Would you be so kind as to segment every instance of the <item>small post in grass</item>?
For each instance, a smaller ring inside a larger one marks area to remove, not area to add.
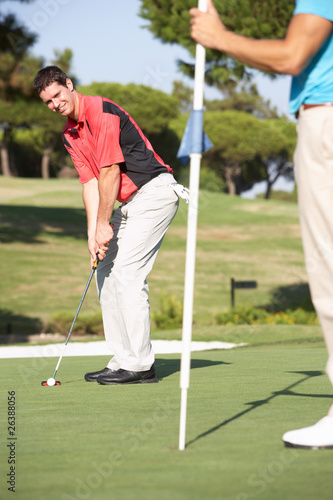
[[[235,304],[235,289],[252,289],[257,288],[257,282],[255,281],[237,281],[233,279],[235,278],[231,278],[231,307],[234,308]]]

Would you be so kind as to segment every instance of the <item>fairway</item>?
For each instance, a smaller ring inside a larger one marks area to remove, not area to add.
[[[13,333],[35,333],[47,330],[50,317],[59,312],[65,312],[73,318],[90,272],[86,233],[86,217],[82,200],[82,189],[76,179],[27,179],[2,177],[0,185],[0,271],[2,278],[0,282],[0,334],[4,334],[9,323]],[[223,194],[201,191],[199,202],[198,229],[194,299],[194,323],[199,326],[211,325],[216,314],[230,309],[230,279],[243,280],[257,280],[258,288],[254,290],[238,290],[236,294],[236,305],[245,307],[274,304],[282,308],[289,304],[288,299],[291,294],[295,297],[295,290],[307,289],[304,261],[299,229],[297,204],[263,200],[248,200]],[[188,206],[182,202],[177,215],[167,233],[153,269],[148,278],[152,316],[159,308],[161,294],[174,296],[181,305],[183,301]],[[85,300],[82,315],[90,314],[100,311],[95,287],[93,284]],[[302,305],[303,296],[299,293],[296,305]]]
[[[188,398],[187,447],[185,451],[178,450],[180,392],[179,387],[180,355],[158,355],[156,363],[160,383],[128,386],[102,386],[82,380],[85,372],[105,367],[108,357],[65,357],[58,375],[63,385],[56,387],[41,387],[41,382],[53,372],[56,358],[10,359],[1,361],[2,443],[6,442],[6,404],[8,391],[15,391],[16,405],[16,438],[17,470],[15,499],[24,500],[57,500],[82,499],[105,500],[170,500],[246,500],[252,498],[271,500],[328,500],[332,498],[333,477],[332,473],[333,455],[331,451],[314,451],[286,449],[280,437],[287,430],[311,424],[325,415],[332,400],[332,389],[323,371],[326,360],[326,349],[321,341],[310,345],[262,346],[235,349],[230,351],[209,351],[192,353],[191,385]],[[6,447],[2,446],[0,455],[2,483],[1,498],[12,498],[3,481],[8,468]]]
[[[326,414],[333,398],[332,388],[324,372],[327,355],[319,326],[259,324],[222,326],[214,324],[214,314],[230,309],[230,278],[259,281],[257,290],[237,290],[236,303],[244,307],[273,304],[283,309],[292,296],[296,301],[293,307],[301,305],[307,287],[296,204],[261,200],[247,200],[215,193],[200,192],[194,307],[193,340],[245,343],[248,347],[192,353],[191,385],[188,394],[186,450],[178,451],[180,404],[180,354],[157,355],[156,366],[160,383],[126,386],[103,386],[83,381],[84,373],[104,368],[109,360],[105,356],[64,357],[57,375],[62,386],[42,387],[40,382],[52,376],[58,358],[1,359],[1,427],[2,445],[0,453],[1,486],[0,499],[13,498],[13,492],[7,490],[8,458],[11,451],[15,454],[15,497],[19,500],[290,500],[331,500],[333,485],[333,452],[286,449],[281,438],[285,431],[315,423]],[[90,273],[86,237],[86,222],[79,185],[76,180],[3,179],[0,187],[1,275],[0,333],[6,333],[9,322],[14,333],[36,333],[47,330],[48,321],[53,314],[64,311],[73,317]],[[187,207],[183,203],[168,232],[149,280],[152,313],[158,309],[161,292],[183,299]],[[87,295],[80,317],[100,310],[93,285]],[[15,434],[9,435],[7,408],[9,393],[15,396]],[[182,329],[160,331],[153,328],[152,339],[181,340]]]

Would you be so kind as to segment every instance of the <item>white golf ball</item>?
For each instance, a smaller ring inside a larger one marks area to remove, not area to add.
[[[55,384],[55,379],[53,378],[49,378],[47,381],[47,385],[50,386],[54,386]]]

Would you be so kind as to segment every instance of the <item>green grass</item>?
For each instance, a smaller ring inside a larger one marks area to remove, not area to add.
[[[52,315],[60,311],[68,311],[74,315],[90,272],[86,238],[86,218],[81,195],[81,187],[76,179],[60,180],[25,179],[0,177],[0,297],[0,333],[5,331],[9,322],[16,333],[42,331]],[[296,205],[281,201],[247,200],[216,193],[202,192],[200,198],[198,225],[194,306],[194,321],[197,326],[210,326],[216,313],[228,310],[230,306],[230,277],[240,280],[255,280],[259,283],[256,290],[236,290],[236,305],[253,306],[269,304],[273,301],[278,304],[294,290],[296,285],[307,287]],[[166,236],[153,270],[149,276],[151,311],[158,310],[161,290],[166,294],[177,296],[178,301],[183,301],[186,241],[187,206],[181,202],[179,211]],[[99,306],[95,288],[93,284],[84,302],[82,314],[99,311]]]
[[[178,451],[180,399],[179,379],[180,355],[158,355],[155,360],[160,383],[128,386],[101,386],[83,381],[83,373],[104,367],[109,359],[105,357],[64,357],[57,376],[63,384],[58,387],[41,387],[41,382],[52,375],[58,358],[2,359],[0,364],[1,422],[2,446],[0,450],[1,498],[12,498],[5,481],[8,471],[7,391],[16,391],[16,499],[21,500],[230,500],[260,499],[265,500],[330,500],[332,496],[332,454],[328,452],[285,449],[281,439],[285,431],[314,423],[326,414],[333,401],[332,388],[324,372],[327,355],[319,326],[290,325],[212,326],[213,315],[230,308],[230,278],[258,281],[258,289],[249,291],[236,290],[236,305],[254,306],[274,303],[283,309],[307,302],[308,296],[296,205],[279,201],[247,200],[203,191],[200,196],[193,337],[197,341],[215,340],[248,344],[243,348],[192,353],[191,383],[188,395],[186,451]],[[0,178],[0,273],[0,332],[11,322],[15,332],[40,331],[54,312],[63,311],[75,313],[90,271],[86,240],[85,217],[78,180],[37,180]],[[186,243],[187,206],[182,205],[167,235],[149,280],[152,311],[157,308],[161,290],[182,300]],[[100,310],[93,285],[85,300],[82,314]],[[154,339],[180,339],[182,331],[152,331]]]
[[[247,325],[209,326],[193,327],[192,331],[193,339],[197,341],[217,341],[248,344],[249,346],[268,345],[314,343],[322,341],[323,338],[320,326],[298,325],[259,325]],[[153,332],[152,339],[175,340],[182,340],[182,329],[176,329],[178,330],[160,331]]]
[[[286,430],[312,424],[324,415],[332,401],[332,389],[323,371],[327,353],[321,342],[310,346],[263,346],[227,351],[211,351],[192,354],[191,386],[188,392],[187,447],[185,451],[178,451],[180,393],[179,384],[180,359],[178,355],[159,355],[156,361],[158,374],[163,380],[157,384],[136,385],[125,387],[100,385],[83,381],[83,373],[106,366],[107,357],[64,358],[58,373],[62,385],[58,387],[41,387],[40,382],[53,374],[56,358],[10,359],[1,361],[1,398],[2,444],[6,443],[7,434],[6,415],[7,391],[16,391],[16,429],[17,477],[15,498],[22,500],[63,500],[67,499],[120,500],[203,500],[243,500],[257,497],[265,500],[332,499],[332,457],[329,451],[292,450],[284,448],[281,437]],[[7,449],[3,444],[0,453],[2,479],[7,472]],[[1,498],[12,498],[2,481]]]

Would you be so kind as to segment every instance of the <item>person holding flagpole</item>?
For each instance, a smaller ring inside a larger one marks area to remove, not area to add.
[[[297,185],[300,221],[305,260],[312,300],[321,325],[328,352],[327,373],[330,380],[333,385],[333,224],[331,215],[333,211],[333,18],[333,2],[319,2],[315,0],[296,0],[295,10],[287,28],[286,37],[281,40],[257,40],[236,34],[226,29],[212,1],[208,0],[207,13],[193,7],[189,12],[191,17],[191,35],[194,40],[207,48],[219,50],[249,66],[265,71],[292,75],[292,82],[290,100],[290,112],[296,115],[298,122],[297,128],[298,138],[294,157],[295,175]],[[333,404],[327,415],[314,425],[287,432],[283,435],[283,441],[288,446],[313,449],[324,448],[333,448]]]

